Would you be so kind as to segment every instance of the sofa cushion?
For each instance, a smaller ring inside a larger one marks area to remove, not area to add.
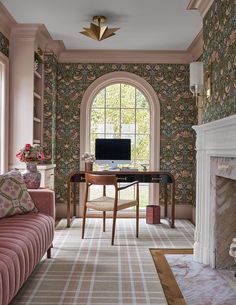
[[[37,212],[37,209],[34,204],[27,190],[27,188],[21,175],[19,171],[13,170],[0,176],[0,218],[17,214],[24,214],[30,212]]]
[[[39,213],[29,213],[22,215],[16,215],[12,217],[5,217],[0,220],[0,305],[6,305],[9,303],[32,272],[37,264],[48,249],[52,243],[54,231],[54,221],[53,217],[37,212]]]

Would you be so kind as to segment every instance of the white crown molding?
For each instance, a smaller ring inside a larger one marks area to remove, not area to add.
[[[83,63],[169,63],[184,64],[189,63],[193,60],[192,56],[189,52],[185,51],[122,51],[118,50],[106,51],[99,51],[83,50],[79,51],[75,50],[67,50],[60,53],[59,58],[59,62],[64,63],[74,63],[78,62]]]
[[[187,10],[199,10],[203,18],[205,16],[212,4],[213,4],[214,0],[191,0],[188,5],[187,8]]]
[[[11,28],[17,24],[13,17],[12,16],[1,2],[0,3],[0,32],[9,39],[10,39]]]
[[[63,51],[65,51],[65,46],[63,41],[61,40],[52,40],[47,42],[49,43],[46,45],[45,46],[43,50],[46,53],[51,53],[53,52],[56,56],[58,58],[60,53]]]
[[[44,50],[46,45],[51,41],[52,41],[52,38],[45,25],[43,24],[41,24],[38,29],[36,39],[37,39],[38,47],[39,47],[43,50]]]
[[[197,61],[203,53],[203,34],[202,30],[201,30],[190,45],[187,50],[192,56],[193,57],[193,61]]]
[[[41,24],[18,24],[14,26],[13,25],[11,32],[10,39],[25,41],[34,41],[36,40],[36,36],[41,27],[43,27],[43,25]]]
[[[54,41],[48,31],[44,24],[18,24],[14,26],[13,25],[11,32],[10,38],[15,40],[26,41],[34,41],[36,42],[36,46],[41,48],[43,51],[50,52],[54,52],[57,57],[58,57],[59,53],[65,49],[64,43],[61,41]]]

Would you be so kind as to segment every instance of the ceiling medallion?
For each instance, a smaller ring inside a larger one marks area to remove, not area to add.
[[[103,40],[112,36],[116,34],[115,33],[113,33],[120,29],[118,28],[110,28],[109,30],[108,26],[102,25],[100,24],[106,22],[107,18],[104,16],[94,16],[93,18],[93,22],[95,23],[90,23],[90,28],[84,28],[85,31],[79,32],[82,34],[86,36],[96,40],[99,41]]]

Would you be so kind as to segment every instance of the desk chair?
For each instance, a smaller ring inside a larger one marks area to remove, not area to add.
[[[84,204],[84,208],[82,230],[82,239],[84,238],[86,217],[87,208],[103,212],[103,232],[105,232],[106,212],[109,211],[113,211],[113,217],[112,236],[111,245],[114,245],[115,230],[117,214],[117,211],[136,206],[136,236],[138,239],[139,227],[139,182],[137,181],[131,183],[122,187],[118,187],[118,183],[116,175],[101,175],[85,173],[86,187]],[[124,200],[118,198],[118,192],[127,188],[136,184],[136,200]],[[103,196],[99,198],[92,200],[88,200],[88,193],[90,185],[103,185]],[[115,197],[113,198],[106,196],[106,185],[113,185],[115,189]]]

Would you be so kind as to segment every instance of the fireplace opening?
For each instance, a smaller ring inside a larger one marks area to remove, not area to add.
[[[214,227],[215,263],[215,267],[219,269],[236,269],[236,264],[233,258],[229,255],[229,251],[233,238],[236,238],[236,180],[219,176],[215,176],[215,222]]]

